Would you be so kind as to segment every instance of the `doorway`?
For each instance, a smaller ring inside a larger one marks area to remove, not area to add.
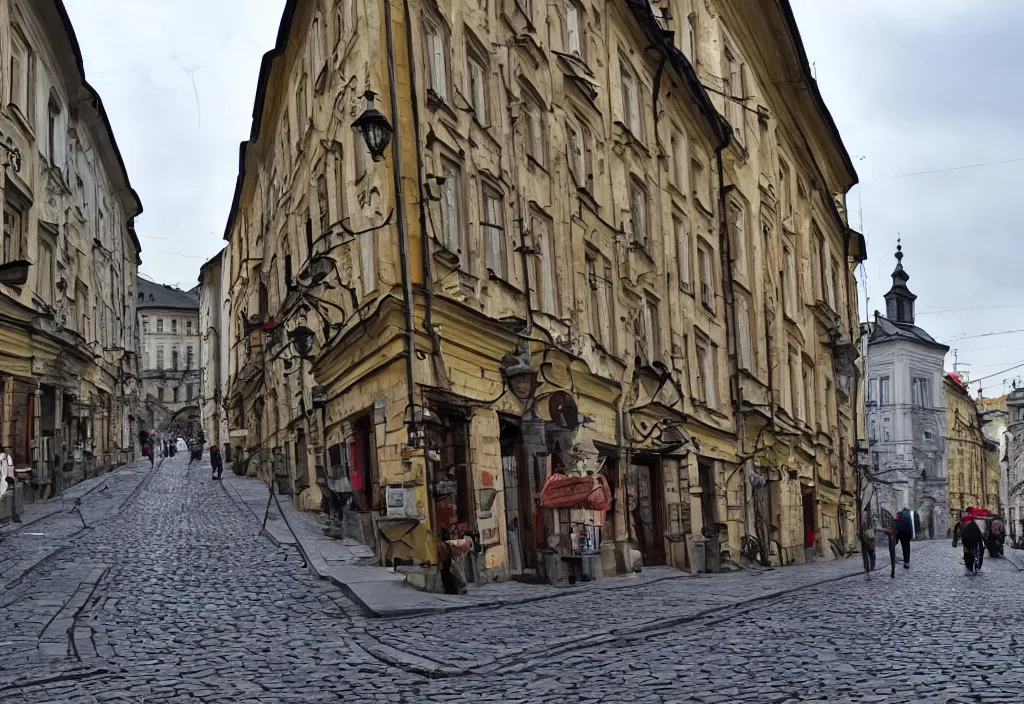
[[[817,551],[816,549],[817,533],[815,503],[815,490],[813,486],[801,485],[801,493],[803,516],[803,526],[805,557],[810,560],[816,557]]]
[[[635,478],[635,499],[631,502],[631,522],[634,528],[634,532],[645,566],[665,565],[663,501],[663,484],[660,461],[650,462],[635,462],[629,467]]]
[[[536,556],[532,534],[534,494],[527,465],[526,454],[519,425],[511,419],[500,418],[500,440],[509,564],[510,575],[519,575],[536,570]]]
[[[468,422],[465,416],[454,412],[448,413],[437,411],[438,423],[429,427],[427,433],[427,448],[437,452],[436,459],[427,461],[428,473],[428,487],[431,499],[432,524],[435,528],[437,536],[442,540],[461,538],[472,532],[473,521],[474,497],[468,459]]]

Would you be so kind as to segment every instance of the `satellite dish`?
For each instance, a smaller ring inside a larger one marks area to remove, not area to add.
[[[549,413],[553,422],[561,428],[570,429],[576,429],[579,425],[579,416],[577,404],[573,398],[565,391],[556,391],[549,397],[548,406]]]

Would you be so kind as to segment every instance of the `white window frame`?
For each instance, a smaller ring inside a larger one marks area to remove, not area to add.
[[[26,225],[27,209],[16,199],[8,195],[4,200],[2,240],[0,244],[0,263],[7,263],[23,259],[26,247]]]
[[[625,57],[620,57],[620,70],[622,122],[630,133],[639,141],[644,142],[645,115],[640,95],[641,81],[636,71]]]
[[[651,226],[650,219],[650,200],[647,188],[639,178],[633,177],[630,181],[630,196],[632,232],[634,241],[642,247],[645,251],[649,251]]]
[[[724,44],[723,59],[723,91],[726,104],[726,116],[733,128],[733,134],[737,144],[745,148],[746,140],[745,110],[743,102],[746,98],[745,73],[745,65],[738,52],[726,40]]]
[[[748,275],[748,261],[749,257],[747,235],[747,210],[745,204],[734,199],[729,202],[729,228],[732,238],[733,250],[733,260],[737,273],[744,277]]]
[[[680,288],[686,291],[692,291],[692,247],[689,220],[685,213],[677,211],[673,213],[673,225],[676,241],[676,255]]]
[[[544,217],[535,214],[531,219],[531,231],[534,237],[536,253],[534,257],[534,275],[532,283],[535,289],[537,300],[537,309],[552,316],[558,316],[558,293],[555,272],[557,264],[555,254],[554,242],[550,222]]]
[[[737,351],[738,355],[737,361],[740,368],[751,372],[754,372],[754,357],[753,353],[751,319],[748,300],[743,294],[736,295],[736,309],[738,337]]]
[[[441,206],[442,242],[449,251],[459,256],[461,268],[465,269],[466,259],[465,244],[463,240],[461,224],[462,216],[462,188],[461,169],[455,162],[445,159],[442,163],[442,172],[446,181],[441,187]]]
[[[891,383],[889,375],[883,375],[879,377],[879,401],[880,405],[891,405]]]
[[[31,121],[32,115],[31,105],[33,94],[34,66],[34,54],[30,45],[18,27],[13,26],[10,33],[11,41],[11,60],[9,74],[9,83],[10,87],[9,102],[17,107],[25,118]]]
[[[546,111],[540,99],[532,89],[524,86],[523,91],[523,114],[526,119],[524,136],[526,140],[527,155],[543,168],[547,168],[547,128],[545,122]]]
[[[572,0],[568,0],[566,4],[566,43],[565,47],[566,53],[576,56],[581,59],[585,59],[584,47],[585,43],[582,31],[582,24],[583,12],[579,6]]]
[[[485,267],[502,280],[509,280],[509,269],[505,225],[504,200],[501,191],[488,183],[484,183],[481,190],[481,240],[485,249]]]
[[[796,255],[793,246],[787,243],[783,246],[784,269],[784,306],[785,312],[791,319],[795,316],[798,303],[798,289],[799,285],[797,280]]]
[[[428,87],[433,93],[435,98],[446,104],[450,104],[449,87],[449,55],[448,46],[449,38],[448,33],[439,20],[432,18],[424,20],[425,47],[428,83]]]
[[[466,60],[467,92],[472,107],[475,120],[481,126],[488,126],[488,122],[490,110],[488,104],[490,91],[488,83],[489,77],[488,63],[480,54],[479,50],[472,44],[467,42]]]
[[[716,308],[716,291],[713,264],[713,250],[705,240],[699,239],[697,245],[697,251],[698,271],[700,287],[700,296],[701,304],[713,314]]]
[[[716,373],[714,356],[716,347],[702,335],[695,337],[696,358],[697,388],[701,395],[701,401],[709,408],[717,408],[717,403]]]

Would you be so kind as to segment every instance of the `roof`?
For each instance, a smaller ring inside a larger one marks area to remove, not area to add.
[[[263,55],[258,79],[249,139],[240,143],[239,152],[239,167],[232,201],[223,238],[228,241],[234,223],[244,184],[248,146],[258,140],[262,124],[267,88],[275,59],[285,53],[299,0],[287,0],[282,15],[275,46]]]
[[[790,0],[780,0],[779,6],[795,47],[800,64],[804,80],[810,95],[840,154],[845,167],[848,171],[851,178],[850,188],[859,182],[859,177],[833,118],[821,94],[808,59],[791,5]]]
[[[136,211],[131,217],[139,216],[143,211],[142,203],[138,194],[131,185],[125,164],[100,95],[86,79],[83,56],[72,23],[62,0],[54,0],[53,5],[65,30],[83,87],[87,90],[91,97],[97,114],[104,126],[110,145],[121,171],[122,178],[136,205]],[[141,245],[134,228],[130,226],[129,230],[137,254],[141,253]],[[85,101],[79,101],[79,106]]]
[[[893,341],[907,341],[947,350],[950,348],[938,342],[923,329],[912,324],[902,323],[895,323],[880,315],[876,315],[869,340],[869,345]]]
[[[152,282],[137,276],[137,295],[141,294],[143,298],[137,301],[138,310],[153,309],[168,309],[194,310],[198,312],[199,306],[198,298],[191,293],[166,285]]]
[[[224,253],[226,250],[226,246],[220,250],[207,261],[201,265],[198,279],[201,286],[202,285],[205,270],[212,266],[217,265],[220,263]]]

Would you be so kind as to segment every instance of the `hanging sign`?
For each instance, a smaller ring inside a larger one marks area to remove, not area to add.
[[[572,477],[562,474],[552,474],[545,483],[541,495],[541,506],[545,508],[588,508],[594,510],[608,510],[611,506],[611,491],[606,479],[603,475]]]

